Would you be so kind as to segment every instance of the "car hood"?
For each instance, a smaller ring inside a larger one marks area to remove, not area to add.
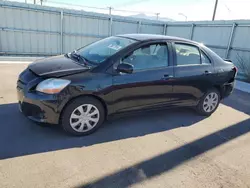
[[[28,67],[31,71],[40,76],[49,77],[59,77],[68,75],[76,73],[84,72],[90,69],[87,66],[81,65],[71,59],[64,56],[65,55],[59,55],[61,56],[57,56],[41,59],[36,61],[29,65]]]

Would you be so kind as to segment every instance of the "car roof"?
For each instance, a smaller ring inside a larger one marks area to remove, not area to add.
[[[171,40],[182,41],[186,42],[195,43],[195,42],[190,40],[178,37],[162,35],[152,34],[125,34],[121,35],[118,35],[116,36],[129,38],[140,41],[153,40]]]
[[[201,43],[196,42],[191,40],[178,37],[164,35],[150,34],[121,34],[123,35],[118,35],[116,36],[121,37],[133,39],[139,41],[143,41],[160,40],[167,40],[187,43],[188,44],[199,46],[201,48],[210,55],[211,58],[212,56],[212,59],[216,59],[217,62],[223,61],[222,58],[210,49],[205,46]]]

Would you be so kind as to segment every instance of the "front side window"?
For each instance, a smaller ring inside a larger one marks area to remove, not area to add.
[[[113,36],[115,37],[109,37],[98,41],[84,47],[77,50],[76,53],[81,56],[88,61],[97,64],[101,63],[111,56],[118,52],[124,48],[136,42],[136,40],[121,37],[117,37]]]
[[[168,65],[168,49],[166,44],[153,44],[151,45],[147,45],[140,48],[134,51],[133,53],[126,57],[122,59],[122,63],[128,63],[133,65],[135,71],[138,70],[143,70],[156,68],[169,66]]]
[[[177,65],[188,65],[201,64],[201,61],[199,48],[191,45],[185,44],[175,44],[176,54],[176,59]]]

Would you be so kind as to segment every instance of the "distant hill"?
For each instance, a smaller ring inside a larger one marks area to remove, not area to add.
[[[145,19],[156,20],[156,15],[154,16],[148,16],[145,14],[141,13],[139,14],[128,16],[131,17]],[[171,22],[172,21],[176,21],[170,18],[162,17],[160,17],[160,15],[158,20],[163,21],[170,21]]]

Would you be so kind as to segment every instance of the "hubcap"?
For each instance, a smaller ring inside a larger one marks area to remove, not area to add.
[[[204,100],[203,107],[203,108],[205,112],[209,112],[213,111],[216,107],[218,103],[219,100],[218,95],[217,93],[213,92],[212,92],[208,94]]]
[[[98,122],[99,120],[100,114],[99,116],[99,111],[94,105],[90,104],[85,104],[76,108],[72,113],[70,117],[70,124],[73,129],[78,132],[86,132],[94,128]]]

